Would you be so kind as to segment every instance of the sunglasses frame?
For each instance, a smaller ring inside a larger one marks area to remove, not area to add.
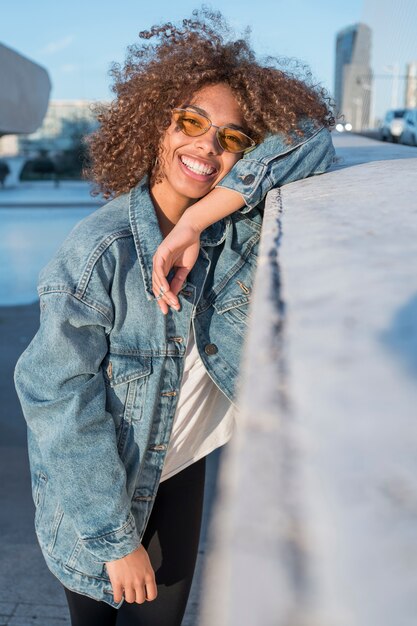
[[[244,133],[240,130],[227,125],[218,126],[212,123],[212,121],[205,115],[201,113],[190,108],[184,107],[177,107],[172,110],[172,113],[188,112],[193,113],[201,117],[207,121],[209,125],[203,132],[193,135],[188,135],[181,127],[181,131],[187,136],[194,137],[201,136],[207,133],[212,127],[216,128],[216,137],[219,144],[221,148],[225,151],[233,154],[246,153],[254,149],[257,145],[255,141],[250,137]],[[251,145],[243,150],[234,151],[224,148],[220,140],[220,131],[223,129],[228,129],[236,131],[240,133],[250,141]]]

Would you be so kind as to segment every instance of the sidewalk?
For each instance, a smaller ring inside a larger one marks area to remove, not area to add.
[[[33,208],[64,207],[72,207],[99,206],[103,205],[105,201],[99,196],[94,197],[90,196],[91,186],[87,181],[73,180],[75,181],[60,181],[57,187],[53,181],[24,182],[14,187],[10,187],[0,188],[0,208],[6,207],[25,208],[29,207]]]
[[[47,568],[38,546],[33,526],[34,508],[30,491],[30,482],[26,446],[26,427],[13,386],[13,372],[15,362],[34,334],[38,326],[38,303],[32,305],[0,307],[0,366],[2,374],[0,378],[0,394],[2,401],[0,419],[0,499],[2,503],[0,510],[0,626],[62,626],[70,624],[64,593],[59,583]],[[214,495],[218,464],[221,454],[221,448],[208,456],[203,522],[195,575],[185,617],[182,626],[197,626],[204,557],[207,547],[207,530]]]

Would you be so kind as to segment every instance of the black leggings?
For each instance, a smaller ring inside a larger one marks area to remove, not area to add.
[[[184,615],[193,577],[199,542],[202,515],[205,475],[205,456],[174,476],[160,483],[155,501],[143,539],[142,543],[147,551],[155,573],[158,594],[156,599],[139,604],[124,602],[118,610],[105,602],[95,600],[64,588],[69,606],[72,626],[180,626]]]

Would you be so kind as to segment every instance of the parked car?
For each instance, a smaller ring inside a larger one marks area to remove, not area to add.
[[[400,142],[407,145],[417,146],[417,108],[411,108],[407,109],[403,119],[403,129],[402,133],[400,137]]]
[[[387,141],[398,142],[399,138],[402,134],[404,126],[404,116],[406,112],[406,109],[391,109],[393,110],[388,110],[386,114],[379,130],[380,138],[383,141]]]

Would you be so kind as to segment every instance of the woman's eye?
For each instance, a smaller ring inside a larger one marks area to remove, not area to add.
[[[200,121],[190,117],[187,117],[183,118],[183,123],[200,128],[202,127],[202,125]]]
[[[228,143],[232,143],[236,145],[236,146],[240,146],[242,142],[241,141],[239,138],[234,135],[227,135],[226,133],[225,138]]]

